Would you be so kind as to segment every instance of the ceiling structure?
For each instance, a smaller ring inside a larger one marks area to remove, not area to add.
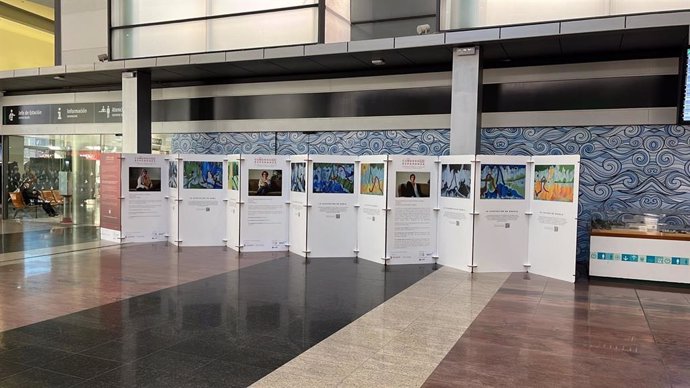
[[[116,61],[78,66],[61,66],[0,73],[0,90],[8,95],[17,94],[104,90],[116,90],[121,88],[121,75],[124,70],[151,69],[153,88],[220,83],[257,82],[268,80],[318,78],[399,73],[405,72],[451,70],[452,52],[454,46],[480,45],[485,67],[517,66],[526,64],[563,63],[631,58],[679,56],[680,50],[688,46],[688,28],[690,13],[679,12],[679,22],[671,26],[637,21],[637,25],[620,17],[463,31],[408,37],[318,45],[295,46],[220,53],[213,53]],[[583,22],[589,29],[570,24]]]

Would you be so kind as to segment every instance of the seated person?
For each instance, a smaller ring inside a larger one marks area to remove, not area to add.
[[[268,195],[268,194],[270,190],[271,182],[269,178],[269,173],[266,171],[262,171],[261,176],[258,183],[258,188],[256,192],[256,195]]]
[[[47,214],[51,217],[57,216],[57,212],[49,202],[44,200],[41,196],[39,191],[31,188],[30,181],[28,180],[23,182],[20,188],[20,191],[25,204],[28,205],[40,205]]]
[[[153,185],[152,181],[148,175],[148,173],[146,169],[142,169],[138,178],[137,177],[137,182],[136,191],[147,191],[152,189]]]

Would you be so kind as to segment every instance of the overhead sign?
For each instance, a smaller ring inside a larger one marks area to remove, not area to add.
[[[27,105],[7,106],[3,107],[3,125],[21,125],[54,124],[93,123],[118,123],[122,122],[122,102],[105,102],[103,103],[84,103],[41,105]]]

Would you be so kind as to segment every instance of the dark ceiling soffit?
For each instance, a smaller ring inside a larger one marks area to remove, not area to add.
[[[4,18],[23,25],[48,33],[54,34],[55,30],[55,25],[53,21],[49,19],[14,6],[8,4],[0,0],[0,17]]]
[[[449,70],[452,60],[451,49],[453,45],[447,45],[397,49],[374,52],[346,53],[325,56],[270,59],[243,62],[200,64],[151,68],[155,88],[229,83],[326,78],[336,78]],[[482,42],[485,67],[497,67],[545,64],[588,62],[594,61],[679,56],[680,48],[687,46],[688,26],[644,29],[645,33],[660,39],[640,39],[643,30],[617,31],[522,39]],[[83,73],[69,73],[55,81],[55,75],[36,76],[0,79],[0,90],[6,91],[5,95],[38,94],[107,90],[115,90],[121,87],[119,83],[121,70],[109,70]],[[567,50],[561,39],[579,39],[579,46],[596,47],[592,53],[588,50]],[[619,35],[608,44],[596,46],[591,43],[601,41],[603,35]],[[370,64],[371,58],[385,58],[387,66],[375,68]],[[641,41],[638,45],[622,47],[628,35],[633,42]],[[351,59],[340,64],[338,58]],[[550,45],[543,46],[542,41],[548,41]],[[546,50],[554,46],[555,50]]]

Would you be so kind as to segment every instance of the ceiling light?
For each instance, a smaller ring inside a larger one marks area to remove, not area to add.
[[[65,80],[65,77],[62,75],[57,75],[52,78],[55,80]]]
[[[386,64],[386,63],[384,59],[373,59],[372,58],[371,63],[376,66],[381,66]]]

